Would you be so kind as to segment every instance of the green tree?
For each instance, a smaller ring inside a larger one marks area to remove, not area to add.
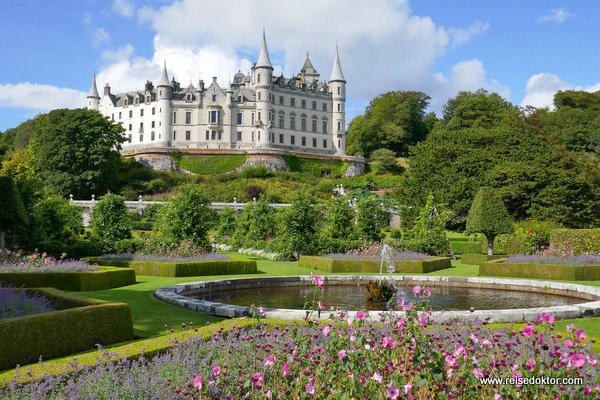
[[[466,128],[489,128],[493,127],[509,113],[512,111],[516,111],[516,107],[496,93],[489,93],[482,88],[475,92],[463,91],[459,92],[455,98],[449,99],[443,110],[443,117],[436,126],[436,129],[443,129],[454,130]]]
[[[380,148],[387,148],[400,156],[406,153],[409,145],[413,145],[425,138],[430,130],[432,114],[426,118],[425,110],[429,104],[430,97],[421,92],[409,91],[392,91],[378,96],[372,100],[366,109],[364,115],[356,117],[351,123],[349,127],[347,142],[347,154],[358,154],[369,157],[372,152]]]
[[[70,204],[69,201],[56,195],[48,194],[35,205],[33,215],[33,225],[36,239],[40,241],[57,240],[66,243],[70,242],[83,232],[82,215],[82,210],[78,207]]]
[[[93,240],[97,241],[101,245],[105,251],[111,251],[117,241],[131,238],[131,225],[126,206],[123,197],[109,193],[100,198],[93,210],[90,225]]]
[[[326,237],[349,240],[355,238],[354,223],[355,213],[348,201],[347,195],[342,197],[337,197],[330,200],[327,210],[325,227],[323,232]]]
[[[216,212],[208,207],[210,202],[206,195],[195,185],[187,185],[179,188],[180,193],[169,200],[167,204],[160,209],[156,218],[154,227],[157,232],[161,234],[168,240],[176,241],[187,240],[192,240],[197,246],[205,248],[210,248],[210,243],[208,237],[208,232],[211,228],[217,219]]]
[[[321,215],[315,208],[312,199],[306,192],[301,191],[293,193],[291,207],[284,211],[281,219],[282,223],[282,234],[281,239],[285,249],[293,255],[297,259],[303,254],[314,254],[317,250],[317,241],[320,224]]]
[[[29,220],[22,200],[16,186],[10,177],[0,175],[0,249],[4,249],[6,246],[6,234],[17,234],[24,225],[28,224]]]
[[[381,240],[382,236],[381,230],[389,220],[389,213],[385,212],[382,207],[376,196],[371,196],[359,200],[356,205],[358,212],[356,219],[356,226],[357,234],[362,238],[369,241],[377,241]]]
[[[265,196],[261,196],[258,200],[249,202],[245,207],[240,218],[239,223],[233,238],[237,245],[245,247],[253,247],[259,242],[265,241],[267,238],[275,236],[276,230],[276,212],[274,208],[269,205],[268,200]]]
[[[85,109],[60,109],[37,117],[34,122],[29,145],[35,155],[36,166],[48,186],[59,195],[66,196],[71,194],[79,198],[89,198],[93,194],[100,195],[116,187],[120,144],[125,141],[122,126],[112,122],[97,111]]]
[[[451,246],[446,233],[445,228],[450,212],[443,207],[436,204],[434,200],[434,196],[430,193],[426,203],[419,213],[419,215],[412,229],[413,239],[424,243],[426,252],[431,255],[438,256],[447,256],[451,250]]]
[[[513,221],[500,197],[492,187],[481,187],[477,193],[468,214],[465,234],[468,235],[475,233],[481,233],[485,236],[488,243],[488,255],[493,255],[494,239],[500,234],[508,234],[514,232],[514,228]]]
[[[218,237],[222,237],[227,236],[232,237],[238,224],[239,217],[238,216],[238,212],[231,207],[227,206],[219,213]]]
[[[390,171],[394,169],[398,165],[396,157],[393,151],[388,149],[381,148],[376,150],[371,153],[371,158],[375,164],[378,169],[385,171]]]

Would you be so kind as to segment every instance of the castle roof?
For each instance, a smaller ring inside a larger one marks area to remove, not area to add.
[[[330,82],[337,81],[341,81],[346,82],[346,81],[343,75],[339,58],[339,54],[337,46],[336,47],[336,54],[333,68],[332,73],[330,78]]]
[[[258,60],[255,65],[255,67],[264,67],[273,68],[269,57],[267,48],[265,32],[263,29],[263,39],[261,49],[259,55]]]
[[[169,78],[168,76],[166,64],[166,60],[165,59],[162,75],[160,82],[158,86],[170,86]]]
[[[96,75],[94,74],[92,86],[89,93],[87,97],[90,98],[100,98],[99,94],[98,93],[96,82]]]
[[[306,60],[300,72],[304,74],[316,74],[317,72],[309,58],[307,54],[307,56]]]

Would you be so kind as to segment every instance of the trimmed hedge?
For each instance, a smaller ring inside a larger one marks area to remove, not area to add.
[[[454,240],[450,240],[451,246],[455,255],[461,255],[467,253],[482,253],[482,246],[479,241],[473,242],[475,241]]]
[[[498,259],[505,258],[508,256],[504,255],[489,255],[478,253],[474,254],[462,254],[461,259],[461,264],[476,265],[480,265],[485,262]]]
[[[102,266],[99,266],[99,271],[76,272],[0,272],[0,281],[18,287],[24,286],[29,288],[42,287],[51,287],[62,290],[71,291],[88,291],[101,290],[124,286],[136,283],[135,272],[131,267],[126,269]]]
[[[359,260],[337,259],[314,256],[300,256],[299,265],[306,268],[315,269],[335,273],[378,273],[380,270],[381,260]],[[431,259],[425,260],[395,260],[396,273],[427,273],[452,267],[450,258],[442,257],[432,257]]]
[[[138,275],[144,275],[166,277],[205,276],[214,275],[250,274],[257,273],[257,266],[256,261],[248,260],[205,261],[199,262],[162,262],[140,261],[116,260],[107,260],[100,258],[89,258],[90,262],[108,266],[123,268],[133,268]]]
[[[482,263],[480,266],[479,276],[494,276],[544,279],[551,280],[582,281],[591,281],[600,280],[600,265],[562,265],[546,264],[524,263],[504,263],[505,258]]]
[[[72,294],[68,294],[52,288],[44,288],[36,290],[50,299],[55,307],[62,310],[50,312],[0,320],[0,370],[14,368],[17,364],[21,365],[36,362],[41,358],[46,359],[67,355],[95,348],[96,344],[107,345],[134,339],[133,324],[129,305],[87,298]]]

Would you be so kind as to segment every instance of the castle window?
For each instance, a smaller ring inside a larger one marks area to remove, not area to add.
[[[143,142],[143,134],[140,134],[139,137],[139,142]]]
[[[281,116],[279,118],[279,128],[283,129],[284,127],[284,118],[285,117]]]
[[[146,101],[149,102],[151,101],[151,96],[149,95],[147,96],[146,97]]]
[[[242,124],[243,120],[243,113],[239,112],[237,114],[237,124],[240,125]]]
[[[212,96],[212,101],[215,102],[216,102],[217,98],[217,96],[218,95],[214,94]]]
[[[237,134],[237,141],[242,141],[242,132],[238,131]]]
[[[306,120],[307,119],[303,118],[301,120],[301,129],[302,131],[306,131]]]
[[[261,113],[259,110],[258,115],[258,121],[262,121],[261,117]]]
[[[240,102],[240,104],[243,100],[242,96],[238,96],[237,100],[238,98],[238,102]]]
[[[317,120],[313,120],[312,123],[312,132],[317,132]]]
[[[260,141],[260,132],[259,130],[257,137],[258,135],[258,141]]]
[[[177,112],[174,112],[173,115],[173,123],[176,124],[177,124]]]
[[[338,140],[338,148],[341,148],[341,140]]]
[[[216,131],[211,131],[211,140],[215,140],[216,138]]]
[[[140,131],[143,131],[143,122],[141,122],[140,125]]]
[[[290,139],[290,141],[291,145],[295,145],[295,136],[292,135]]]
[[[129,129],[127,130],[132,131],[132,124],[129,124]]]
[[[155,139],[155,132],[153,131],[151,131],[151,141],[154,141]]]
[[[341,94],[341,87],[338,87],[337,90],[338,94]]]
[[[153,107],[152,110],[152,115],[155,115],[155,107]]]
[[[132,134],[129,134],[128,137],[128,142],[131,143],[132,141]]]
[[[290,117],[290,128],[291,130],[295,130],[296,129],[295,126],[295,117]]]
[[[222,140],[222,131],[218,131],[217,134],[217,138],[219,141]]]
[[[111,118],[114,122],[114,114],[111,114]]]
[[[279,136],[279,143],[282,144],[284,143],[284,136],[285,135],[281,134]]]
[[[136,106],[137,105],[139,104],[139,98],[135,98],[134,102]]]
[[[186,122],[184,123],[188,124],[191,124],[191,112],[186,112]]]
[[[192,99],[192,98],[191,94],[187,94],[186,99],[187,101],[191,101]]]
[[[252,132],[251,135],[251,141],[254,142],[255,140],[255,132]]]
[[[327,103],[323,103],[323,107],[322,108],[325,113],[327,110]]]
[[[301,144],[302,146],[306,146],[306,137],[302,137],[301,140]]]
[[[293,98],[290,98],[290,105],[291,107],[295,107],[295,98],[291,97]]]
[[[154,128],[155,128],[155,121],[152,121],[151,123],[151,127]]]
[[[209,140],[210,136],[210,131],[207,130],[205,136],[205,140]]]
[[[258,99],[260,102],[261,98],[261,92],[258,92]]]
[[[124,106],[126,107],[128,105],[128,101],[126,98],[124,101]]]
[[[327,122],[324,121],[323,124],[323,133],[327,133]]]
[[[281,96],[279,98],[279,103],[280,105],[284,105],[284,98],[285,97]]]
[[[341,105],[339,102],[337,105],[338,106],[337,109],[338,107],[338,112],[341,112]]]
[[[304,100],[301,100],[301,108],[306,108],[306,100],[302,99]]]
[[[131,109],[129,112],[129,118],[132,118],[133,116],[133,112]]]
[[[313,137],[312,142],[313,147],[315,147],[316,149],[317,145],[317,140],[318,139],[314,138]]]
[[[176,138],[176,131],[173,131],[173,139],[175,142]]]
[[[185,139],[186,141],[190,141],[191,139],[191,131],[186,131],[185,135]]]
[[[338,129],[336,130],[341,131],[342,130],[341,121],[338,121]]]
[[[317,109],[317,103],[318,102],[314,101],[312,103],[312,109],[315,110]]]
[[[251,124],[254,125],[255,121],[255,113],[251,113]]]
[[[323,148],[327,148],[328,147],[327,144],[327,140],[325,139],[323,139]]]
[[[122,112],[119,112],[119,119],[122,119]]]
[[[261,78],[260,74],[257,74],[257,82],[260,83]]]

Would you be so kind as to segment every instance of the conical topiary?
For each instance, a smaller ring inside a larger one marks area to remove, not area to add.
[[[477,193],[468,214],[465,234],[469,235],[473,233],[481,233],[486,237],[488,244],[488,255],[492,255],[494,242],[497,235],[504,234],[513,233],[514,230],[513,221],[500,197],[492,187],[481,187]]]

